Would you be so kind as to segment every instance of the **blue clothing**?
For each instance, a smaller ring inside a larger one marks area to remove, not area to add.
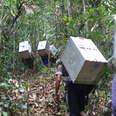
[[[42,60],[44,65],[48,65],[48,55],[43,55],[45,56],[41,56]]]
[[[112,81],[112,112],[114,116],[116,116],[116,74],[115,74]]]

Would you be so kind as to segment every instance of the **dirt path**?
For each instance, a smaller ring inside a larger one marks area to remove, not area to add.
[[[60,98],[59,103],[60,103],[59,110],[57,108],[58,104],[56,103],[55,94],[55,79],[53,74],[45,74],[33,73],[34,74],[27,72],[29,73],[21,75],[19,79],[17,79],[17,78],[11,81],[13,88],[10,92],[11,94],[12,92],[11,98],[12,96],[12,101],[18,103],[21,101],[21,104],[25,104],[23,105],[22,105],[24,110],[23,111],[19,116],[64,116],[64,115],[66,108],[64,101],[64,91],[63,86],[61,87],[59,93],[60,95],[59,100]],[[104,116],[104,113],[107,113],[108,115],[108,111],[111,115],[111,98],[110,93],[111,87],[111,79],[105,82],[103,79],[104,83],[104,85],[101,85],[102,84],[101,82],[100,87],[96,89],[95,93],[92,93],[90,96],[89,103],[86,109],[87,112],[92,116]],[[19,107],[15,108],[15,112],[17,108],[19,111]],[[109,86],[107,83],[107,82],[109,82]],[[20,109],[19,113],[21,111]],[[11,116],[13,116],[12,114]]]
[[[60,102],[58,102],[62,105],[59,106],[60,108],[59,112],[57,108],[58,106],[57,102],[56,104],[55,93],[54,95],[55,91],[55,85],[54,87],[55,83],[54,76],[52,75],[48,77],[40,75],[38,75],[34,78],[32,77],[27,80],[30,84],[28,88],[28,104],[30,111],[29,111],[31,115],[36,116],[36,115],[39,116],[64,116],[64,110],[65,106],[63,102],[63,94],[64,96],[63,91],[64,93],[63,88],[62,86],[60,89]]]

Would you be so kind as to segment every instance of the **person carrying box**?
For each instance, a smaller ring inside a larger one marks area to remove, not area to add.
[[[85,112],[84,114],[85,105],[87,105],[88,100],[88,96],[91,91],[95,88],[95,85],[77,84],[73,83],[70,78],[67,71],[66,70],[62,62],[60,61],[58,61],[57,64],[57,69],[55,75],[56,80],[55,87],[56,91],[55,89],[55,94],[58,98],[59,94],[58,94],[61,83],[62,80],[65,84],[65,90],[66,96],[65,96],[67,99],[69,111],[69,116],[86,116]]]
[[[56,64],[56,70],[55,77],[56,81],[55,86],[55,93],[57,100],[59,96],[59,90],[62,80],[65,84],[65,91],[68,105],[69,109],[69,116],[86,116],[85,112],[84,114],[85,106],[87,105],[88,101],[88,97],[91,92],[95,89],[96,85],[100,78],[102,74],[102,71],[105,66],[107,63],[106,59],[103,56],[92,41],[92,40],[80,37],[70,37],[70,39],[68,42],[67,46],[62,54],[60,59]]]

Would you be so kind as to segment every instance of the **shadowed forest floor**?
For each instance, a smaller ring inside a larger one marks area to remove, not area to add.
[[[59,102],[60,106],[58,108],[58,105],[56,101],[55,92],[55,82],[54,75],[52,74],[49,75],[37,73],[35,74],[28,72],[25,73],[20,75],[20,79],[12,79],[11,78],[10,83],[13,84],[14,88],[11,92],[12,94],[11,93],[12,100],[13,102],[17,102],[22,101],[22,104],[25,104],[23,111],[23,113],[18,112],[20,113],[13,112],[16,113],[17,115],[26,116],[60,116],[64,116],[65,105],[64,102],[64,92],[63,85],[60,89],[59,94],[60,94],[59,98]]]
[[[58,105],[55,100],[55,80],[54,75],[53,73],[47,74],[38,73],[28,72],[28,71],[19,75],[19,78],[13,78],[9,81],[12,86],[13,86],[11,90],[9,92],[11,99],[13,106],[9,113],[12,116],[65,116],[66,106],[64,98],[64,90],[62,85],[59,92],[60,95],[59,98],[60,103],[59,110],[57,108]],[[86,108],[86,112],[88,115],[89,116],[110,116],[111,114],[111,79],[107,78],[109,79],[103,79],[99,84],[99,85],[95,91],[95,92],[90,94],[90,97],[88,105]],[[19,107],[19,103],[21,107],[20,109]],[[104,81],[104,85],[103,83]]]

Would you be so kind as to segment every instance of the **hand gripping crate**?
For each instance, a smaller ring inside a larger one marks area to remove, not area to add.
[[[40,55],[43,56],[47,54],[48,54],[49,46],[47,42],[48,41],[39,41],[37,50],[38,50]]]
[[[19,45],[19,52],[21,57],[25,59],[32,57],[31,56],[31,47],[28,41],[22,41],[24,42],[20,42]]]
[[[102,71],[104,67],[107,62],[107,61],[104,57],[100,52],[96,46],[92,41],[93,40],[83,38],[81,37],[70,37],[70,40],[69,40],[67,45],[64,51],[64,52],[61,57],[61,61],[62,61],[65,67],[68,72],[71,79],[74,83],[87,84],[96,84],[98,80],[99,82],[100,77],[101,76],[99,76]]]

